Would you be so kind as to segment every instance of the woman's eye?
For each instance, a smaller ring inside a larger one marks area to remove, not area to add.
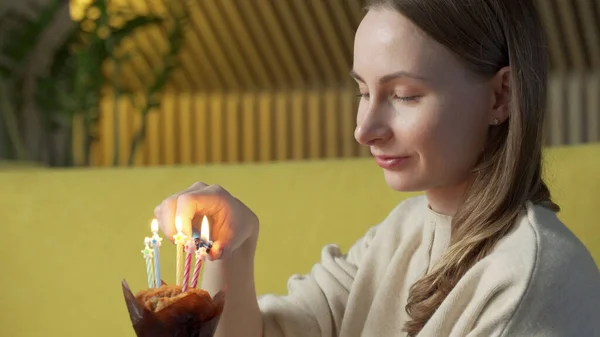
[[[396,100],[396,101],[412,103],[417,102],[419,98],[421,98],[422,97],[418,95],[408,96],[402,96],[394,94],[393,96],[392,94],[392,99]]]
[[[368,99],[369,97],[369,93],[358,93],[356,96],[362,99]]]

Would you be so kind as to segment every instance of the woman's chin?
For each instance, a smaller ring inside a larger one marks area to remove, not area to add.
[[[396,191],[401,192],[415,192],[422,191],[426,189],[419,179],[412,175],[405,172],[398,172],[386,170],[384,168],[384,177],[387,184],[390,188]]]

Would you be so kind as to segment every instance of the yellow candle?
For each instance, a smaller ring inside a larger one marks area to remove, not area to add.
[[[183,275],[184,253],[183,248],[186,242],[186,236],[182,232],[182,225],[180,217],[176,217],[175,224],[177,232],[174,236],[174,242],[176,245],[177,252],[176,257],[176,285],[182,285]]]

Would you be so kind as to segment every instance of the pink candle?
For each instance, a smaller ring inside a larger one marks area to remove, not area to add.
[[[191,286],[192,288],[196,288],[197,286],[200,270],[201,269],[203,260],[207,257],[207,253],[205,248],[201,246],[196,252],[196,261],[192,279]]]
[[[192,255],[194,254],[195,250],[195,241],[192,239],[190,239],[185,246],[186,253],[186,257],[183,276],[182,291],[184,292],[188,290],[189,278],[190,271],[191,267]]]

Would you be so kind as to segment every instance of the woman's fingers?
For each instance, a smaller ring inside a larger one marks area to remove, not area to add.
[[[219,185],[208,186],[202,183],[196,183],[186,190],[164,200],[154,211],[163,232],[168,239],[172,241],[179,225],[182,232],[187,236],[192,236],[192,226],[199,224],[201,216],[206,216],[212,219],[209,238],[214,242],[209,254],[209,259],[216,260],[226,257],[253,234],[258,231],[258,220],[255,214],[236,198]]]
[[[223,248],[222,241],[217,241],[215,242],[214,242],[212,247],[209,253],[209,256],[208,256],[210,260],[217,260],[223,257]]]
[[[175,219],[177,204],[177,200],[181,195],[205,188],[209,185],[201,182],[196,182],[186,189],[167,198],[159,205],[155,208],[154,212],[160,228],[163,233],[168,239],[172,241],[173,237],[176,233]],[[186,235],[189,235],[186,230]]]
[[[213,185],[206,187],[184,193],[178,196],[176,200],[175,213],[175,217],[180,219],[182,226],[182,231],[187,235],[191,235],[192,231],[192,221],[197,214],[208,216],[212,216],[217,223],[213,224],[213,228],[221,225],[220,223],[224,217],[219,215],[218,213],[223,210],[226,196],[224,189],[217,185]]]

